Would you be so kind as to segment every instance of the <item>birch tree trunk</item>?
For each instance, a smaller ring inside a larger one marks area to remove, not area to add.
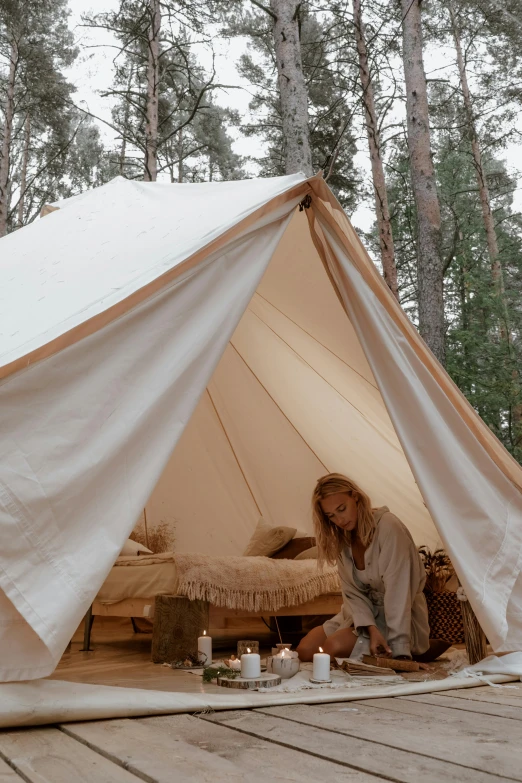
[[[270,11],[274,22],[273,29],[281,106],[283,134],[285,149],[285,170],[287,174],[302,172],[307,176],[313,176],[311,150],[309,138],[308,119],[308,95],[302,67],[302,63],[299,30],[299,13],[302,3],[297,0],[270,0]]]
[[[353,14],[355,34],[359,61],[359,73],[362,90],[369,150],[371,162],[376,214],[382,263],[385,281],[398,301],[397,274],[392,231],[384,172],[381,154],[381,144],[376,112],[374,95],[369,66],[368,57],[361,10],[361,0],[353,0]]]
[[[156,181],[157,175],[158,116],[159,66],[159,43],[161,24],[160,0],[149,0],[150,25],[149,29],[148,52],[147,85],[147,98],[145,140],[145,166],[144,181]]]
[[[452,1],[448,0],[448,5],[456,51],[460,82],[466,115],[466,119],[476,173],[484,225],[485,229],[493,279],[499,293],[503,296],[504,290],[501,263],[500,265],[497,237],[491,208],[489,191],[483,165],[478,136],[475,125],[473,108],[462,49],[460,33]]]
[[[408,144],[412,185],[417,214],[417,253],[419,320],[420,332],[426,343],[440,362],[445,363],[443,284],[444,270],[441,249],[441,217],[431,150],[426,77],[423,64],[423,45],[421,23],[421,0],[401,0],[403,19],[403,57],[406,93]]]
[[[9,181],[10,159],[11,144],[14,115],[15,84],[16,74],[19,56],[17,43],[14,39],[11,44],[8,80],[7,81],[6,98],[4,112],[5,121],[0,158],[0,237],[4,237],[7,232],[7,222],[9,203]]]
[[[25,198],[27,186],[27,174],[31,135],[31,127],[30,116],[28,113],[25,120],[24,137],[24,144],[23,148],[20,181],[20,195],[18,204],[17,223],[19,228],[24,225],[24,216]]]

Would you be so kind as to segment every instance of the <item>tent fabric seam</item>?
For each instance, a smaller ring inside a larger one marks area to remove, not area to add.
[[[256,292],[253,298],[258,297],[272,307],[286,319],[315,342],[357,375],[371,387],[380,393],[378,386],[370,381],[366,377],[319,340],[313,335],[276,306],[268,299],[257,291]]]
[[[236,352],[249,371],[260,385],[290,425],[299,436],[303,442],[321,465],[327,472],[330,472],[328,468],[307,442],[303,436],[288,417],[275,400],[255,373],[241,353],[233,343],[231,338],[230,344]]]
[[[308,367],[343,400],[355,410],[358,412],[362,419],[370,425],[374,430],[378,431],[371,420],[351,401],[344,396],[341,392],[320,373],[292,346],[282,337],[268,324],[263,319],[260,315],[256,313],[249,307],[248,310],[265,326],[274,334],[274,336],[290,349],[298,359],[299,359]],[[402,446],[395,444],[386,438],[391,447],[402,453]]]
[[[217,418],[233,454],[238,467],[248,488],[260,516],[262,516],[262,512],[257,501],[253,491],[243,469],[235,450],[228,433],[225,428],[215,402],[211,394],[208,385],[206,390],[211,403],[215,412]]]

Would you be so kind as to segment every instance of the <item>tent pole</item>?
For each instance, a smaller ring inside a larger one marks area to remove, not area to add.
[[[143,511],[144,522],[145,538],[145,544],[148,549],[149,547],[148,531],[147,520],[146,509],[144,506]]]

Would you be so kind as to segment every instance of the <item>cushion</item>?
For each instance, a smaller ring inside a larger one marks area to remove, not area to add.
[[[256,528],[247,547],[244,552],[244,556],[263,556],[270,557],[292,540],[296,532],[296,528],[282,527],[273,527],[261,517]]]
[[[295,560],[312,559],[318,559],[318,546],[314,546],[311,548],[303,551],[294,558]]]
[[[307,532],[302,530],[297,529],[296,533],[294,537],[294,538],[298,539],[299,538],[309,538],[312,536],[311,532]]]
[[[139,556],[140,553],[152,554],[152,551],[143,545],[131,539],[128,539],[120,553],[120,556],[128,557],[133,556]]]
[[[272,556],[273,559],[294,559],[301,553],[315,546],[317,540],[313,537],[302,537],[298,538],[294,537],[289,543],[284,546],[273,555]]]

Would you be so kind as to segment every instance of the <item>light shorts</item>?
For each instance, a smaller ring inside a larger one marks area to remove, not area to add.
[[[349,628],[353,627],[353,619],[344,602],[341,611],[337,614],[323,623],[323,628],[327,638],[337,631],[343,628]]]

